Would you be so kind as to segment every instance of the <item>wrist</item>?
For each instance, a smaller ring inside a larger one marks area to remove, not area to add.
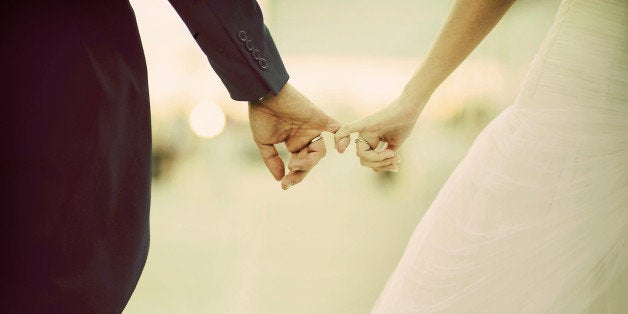
[[[432,92],[421,88],[421,85],[417,86],[409,84],[408,83],[399,96],[397,102],[400,106],[407,107],[406,109],[411,113],[416,113],[417,117],[425,106],[430,97]]]
[[[438,87],[449,74],[448,67],[446,64],[432,60],[425,60],[418,68],[403,90],[402,95],[409,99],[413,99],[417,103],[424,105]]]
[[[271,92],[257,101],[253,102],[249,102],[249,106],[256,106],[265,107],[270,110],[279,112],[283,111],[288,110],[296,104],[300,103],[300,101],[303,96],[293,87],[287,83],[275,94]]]
[[[403,94],[401,94],[391,105],[393,108],[393,110],[401,121],[417,121],[422,110],[423,106],[418,103],[414,99],[410,98]]]

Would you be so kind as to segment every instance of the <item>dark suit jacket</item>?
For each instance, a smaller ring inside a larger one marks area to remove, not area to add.
[[[150,195],[150,116],[145,61],[133,12],[127,0],[9,0],[0,5],[1,50],[0,67],[3,102],[0,106],[0,174],[2,178],[0,193],[2,252],[0,308],[8,313],[117,313],[124,308],[140,276],[148,251],[149,232],[148,219]],[[170,0],[172,5],[183,19],[234,99],[254,100],[282,88],[288,77],[256,2],[252,0]]]
[[[264,25],[261,11],[255,0],[208,0],[204,1],[200,0],[193,1],[169,0],[182,18],[199,45],[208,57],[210,63],[229,91],[233,99],[240,100],[256,100],[271,91],[276,94],[287,82],[288,76],[268,29]]]

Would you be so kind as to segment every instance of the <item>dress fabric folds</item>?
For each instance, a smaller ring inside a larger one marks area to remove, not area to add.
[[[414,232],[400,262],[388,281],[372,311],[377,314],[388,313],[628,313],[627,297],[628,235],[628,0],[564,0],[523,84],[515,103],[506,109],[484,129],[441,190]]]

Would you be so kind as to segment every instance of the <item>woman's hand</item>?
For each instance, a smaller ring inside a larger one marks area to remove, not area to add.
[[[356,144],[356,150],[362,165],[370,168],[377,172],[382,171],[391,171],[396,172],[398,169],[396,164],[400,162],[400,158],[396,154],[396,152],[410,134],[419,116],[421,110],[427,100],[416,101],[417,97],[409,97],[402,93],[402,96],[383,109],[373,114],[342,127],[335,134],[336,149],[342,154],[350,143],[350,133],[359,132]]]

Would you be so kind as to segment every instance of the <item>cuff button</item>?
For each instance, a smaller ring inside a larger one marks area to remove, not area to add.
[[[254,44],[252,40],[247,40],[245,43],[246,48],[248,51],[252,51],[254,48]]]
[[[248,37],[246,32],[242,30],[241,29],[238,33],[238,38],[242,41],[244,42],[247,41]]]
[[[262,58],[261,57],[258,61],[259,64],[262,69],[266,70],[268,67],[268,61],[266,59]]]
[[[251,52],[252,56],[255,60],[259,60],[261,56],[261,54],[259,50],[257,49],[253,49]]]

